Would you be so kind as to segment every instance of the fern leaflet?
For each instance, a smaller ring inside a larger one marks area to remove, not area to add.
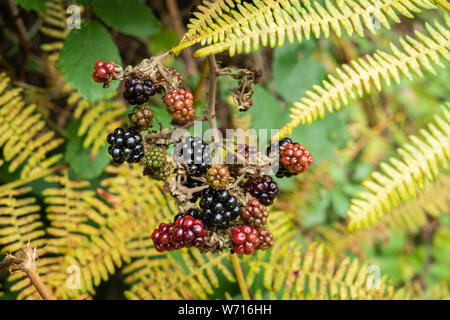
[[[443,107],[444,118],[434,116],[435,124],[430,123],[427,130],[421,130],[422,139],[415,136],[410,137],[411,144],[407,144],[398,150],[398,154],[402,157],[402,161],[395,158],[390,159],[391,165],[383,162],[380,166],[384,174],[376,171],[371,174],[372,178],[362,183],[366,190],[357,194],[357,198],[352,200],[347,214],[349,222],[348,227],[350,231],[368,227],[377,222],[383,217],[384,212],[389,212],[399,204],[399,198],[403,203],[410,198],[416,198],[417,188],[424,190],[425,178],[432,182],[439,174],[439,162],[446,171],[450,157],[450,103]]]
[[[339,110],[342,104],[346,106],[348,102],[347,95],[354,99],[363,96],[364,92],[370,93],[372,83],[379,92],[382,87],[382,79],[389,87],[393,78],[397,84],[401,81],[400,75],[402,74],[412,81],[412,73],[423,76],[421,67],[435,75],[436,73],[430,61],[440,67],[445,67],[440,59],[439,54],[446,60],[450,62],[450,18],[446,15],[446,28],[437,22],[434,27],[426,23],[429,37],[417,31],[415,32],[417,39],[407,36],[405,40],[401,38],[400,43],[404,51],[399,50],[397,46],[391,44],[392,55],[380,50],[372,56],[368,54],[364,59],[360,58],[352,61],[349,65],[344,65],[336,70],[339,78],[329,75],[328,80],[324,80],[322,86],[316,85],[312,88],[316,91],[306,91],[307,97],[303,98],[291,108],[291,121],[282,128],[275,139],[280,138],[291,133],[299,124],[310,123],[319,117],[323,118],[326,110],[333,113],[333,109]]]

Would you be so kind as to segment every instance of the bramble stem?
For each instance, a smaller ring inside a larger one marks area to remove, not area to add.
[[[238,257],[236,254],[231,254],[230,257],[233,266],[237,279],[242,295],[244,300],[251,300],[251,299],[244,276]]]
[[[217,127],[215,111],[216,102],[217,86],[217,67],[216,60],[214,55],[208,56],[209,74],[208,78],[209,92],[208,104],[207,117],[210,127],[213,131],[213,140],[218,143],[219,138],[217,132]]]

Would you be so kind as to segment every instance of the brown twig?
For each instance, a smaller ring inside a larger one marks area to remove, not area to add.
[[[217,132],[217,127],[215,111],[216,104],[217,84],[217,65],[216,60],[214,55],[208,56],[209,74],[208,79],[209,91],[208,104],[207,117],[210,127],[213,131],[213,141],[218,143],[219,139]]]
[[[36,264],[36,260],[38,257],[36,248],[27,247],[20,250],[14,255],[8,254],[2,262],[0,262],[0,271],[4,270],[8,270],[10,272],[16,272],[21,271],[26,273],[30,280],[32,285],[34,286],[43,299],[48,300],[56,300],[53,296],[48,290],[45,285],[42,281],[37,271]]]

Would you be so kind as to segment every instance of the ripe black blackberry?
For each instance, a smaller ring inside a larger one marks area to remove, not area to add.
[[[163,148],[158,146],[154,146],[145,152],[144,161],[147,167],[152,168],[159,168],[165,165],[166,161],[166,150]]]
[[[238,217],[240,213],[241,207],[238,200],[233,196],[229,194],[227,190],[217,190],[210,188],[206,188],[203,192],[199,203],[202,210],[203,220],[206,226],[210,227],[215,226],[221,229],[227,229],[230,222]]]
[[[131,77],[126,80],[125,85],[125,90],[122,96],[128,101],[130,105],[135,105],[142,104],[148,101],[148,100],[152,95],[156,94],[157,90],[154,84],[151,80],[144,80],[133,77]]]
[[[206,183],[198,180],[192,179],[192,178],[188,176],[186,181],[183,185],[188,188],[194,188],[206,185]],[[192,194],[192,199],[191,197],[190,202],[194,203],[201,197],[202,193],[202,191],[199,191]]]
[[[153,123],[153,119],[154,115],[152,109],[149,107],[151,106],[143,105],[142,106],[138,106],[134,107],[133,111],[128,115],[130,121],[130,125],[138,131],[142,131],[152,127]]]
[[[189,175],[194,176],[205,176],[207,171],[210,167],[211,161],[211,157],[209,151],[209,146],[205,143],[198,137],[187,137],[183,142],[176,145],[173,154],[173,156],[175,163],[185,163],[188,167],[189,171]]]
[[[191,216],[195,219],[199,219],[200,220],[204,223],[203,219],[203,215],[200,209],[196,208],[191,208],[187,210],[188,211],[178,213],[174,218],[174,222],[176,222],[178,218],[181,218],[187,216]]]
[[[254,197],[258,199],[260,203],[266,206],[272,205],[275,198],[278,194],[279,190],[277,185],[270,176],[265,176],[255,179],[249,179],[244,185],[245,191],[249,193]]]
[[[142,136],[132,128],[124,129],[119,127],[115,129],[113,133],[107,136],[107,141],[110,145],[108,151],[111,156],[116,163],[120,164],[124,162],[135,163],[139,162],[143,158],[144,154],[144,148],[142,142]]]

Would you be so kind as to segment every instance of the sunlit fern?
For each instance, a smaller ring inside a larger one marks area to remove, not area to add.
[[[390,299],[403,297],[403,291],[396,292],[388,277],[383,274],[378,282],[367,264],[361,264],[358,259],[352,259],[348,257],[339,262],[334,256],[325,256],[322,245],[314,243],[309,246],[303,254],[299,244],[295,240],[280,245],[267,252],[260,252],[244,265],[248,266],[247,281],[250,285],[254,282],[257,276],[263,276],[263,283],[264,289],[256,287],[255,298],[294,300],[309,299]]]
[[[32,197],[27,196],[31,188],[20,188],[18,189],[0,191],[0,248],[2,253],[12,253],[28,245],[33,246],[40,247],[46,242],[43,238],[45,232],[42,227],[43,225],[40,214],[40,206],[36,204],[36,199]]]
[[[400,82],[402,73],[408,80],[413,80],[413,73],[423,78],[422,67],[436,76],[436,72],[431,63],[443,68],[444,66],[439,55],[445,60],[450,61],[450,17],[445,15],[445,26],[435,22],[434,28],[430,24],[425,24],[429,37],[416,30],[416,39],[408,36],[399,40],[403,51],[391,43],[392,54],[379,50],[375,54],[354,60],[348,65],[344,65],[336,70],[338,78],[328,74],[328,80],[324,80],[322,86],[318,85],[313,86],[314,91],[306,91],[307,97],[302,98],[300,102],[296,102],[291,110],[291,121],[282,128],[274,140],[291,133],[294,128],[303,123],[310,123],[319,118],[323,118],[326,110],[332,113],[334,109],[339,110],[342,105],[346,106],[348,102],[348,96],[353,99],[363,96],[365,92],[370,93],[373,84],[379,92],[382,87],[382,80],[390,87],[392,78],[396,83]]]
[[[383,216],[385,212],[390,212],[397,207],[400,201],[404,202],[411,198],[416,198],[417,192],[424,190],[425,180],[433,181],[439,174],[439,164],[447,171],[450,155],[450,103],[442,108],[444,114],[442,118],[436,115],[433,123],[429,124],[427,130],[421,129],[422,140],[414,135],[410,137],[411,144],[407,144],[397,150],[402,159],[390,158],[390,164],[382,162],[380,166],[384,174],[376,171],[371,174],[372,178],[363,182],[366,191],[357,194],[357,198],[352,200],[347,214],[348,218],[348,227],[350,231],[369,227],[369,225],[377,223]]]
[[[41,115],[35,112],[37,106],[33,105],[26,106],[20,95],[21,89],[15,88],[8,89],[10,80],[4,73],[0,73],[0,146],[3,150],[4,159],[9,163],[9,172],[13,172],[22,166],[21,177],[25,177],[36,173],[41,170],[47,169],[57,163],[62,156],[62,154],[48,155],[62,143],[64,139],[56,138],[54,132],[45,128],[45,122],[41,117]]]
[[[296,36],[299,41],[304,37],[309,40],[312,32],[317,39],[323,34],[326,39],[330,36],[330,27],[338,37],[345,33],[351,36],[354,32],[364,37],[364,25],[371,33],[375,33],[374,20],[386,29],[390,29],[390,21],[400,23],[399,15],[412,18],[423,9],[432,9],[436,7],[432,1],[424,0],[384,0],[380,1],[340,0],[333,1],[327,0],[323,6],[318,1],[280,0],[254,0],[254,5],[240,0],[218,0],[214,2],[204,1],[203,5],[199,5],[196,12],[188,25],[188,30],[181,42],[173,51],[177,53],[183,49],[198,43],[206,46],[196,51],[195,55],[199,57],[217,53],[228,50],[230,56],[243,51],[247,53],[252,50],[257,50],[260,42],[264,46],[282,46],[286,39],[292,44]]]
[[[436,218],[449,213],[448,208],[448,204],[450,201],[450,178],[448,174],[444,174],[434,182],[426,182],[424,192],[418,194],[417,198],[411,200],[402,204],[389,214],[382,217],[379,222],[368,229],[360,230],[356,232],[349,232],[343,224],[339,223],[335,223],[331,228],[322,226],[318,227],[314,232],[313,240],[322,242],[327,252],[331,252],[340,256],[344,256],[351,252],[361,258],[365,257],[364,245],[366,240],[369,244],[378,241],[385,242],[389,240],[389,229],[398,234],[414,234],[418,232],[429,222],[431,217]]]

